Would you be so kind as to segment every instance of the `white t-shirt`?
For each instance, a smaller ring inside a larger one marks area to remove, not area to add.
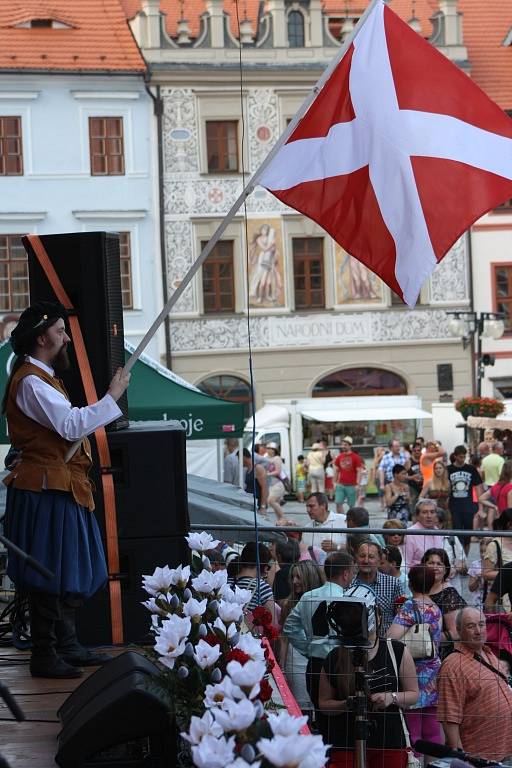
[[[309,547],[313,546],[320,549],[323,555],[322,564],[328,553],[321,549],[322,540],[329,539],[340,549],[346,548],[346,535],[341,533],[328,533],[331,528],[346,528],[346,515],[330,511],[328,516],[323,523],[312,521],[308,527],[311,531],[304,531],[302,535],[302,542]]]

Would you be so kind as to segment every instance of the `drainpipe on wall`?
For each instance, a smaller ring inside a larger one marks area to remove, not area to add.
[[[474,284],[473,271],[472,248],[472,227],[470,227],[467,236],[468,246],[469,268],[468,276],[469,278],[469,295],[471,311],[475,311],[474,300]],[[472,392],[475,396],[477,387],[477,381],[475,369],[475,349],[474,340],[472,337],[471,344],[471,360]]]
[[[145,77],[145,89],[152,100],[157,124],[158,181],[159,215],[159,232],[162,278],[162,282],[163,302],[165,307],[169,297],[167,278],[167,270],[165,236],[165,209],[164,186],[164,165],[163,142],[163,117],[164,107],[163,100],[160,93],[160,86],[156,85],[156,96],[152,91],[149,84],[151,76],[149,69]],[[166,365],[168,369],[172,370],[172,362],[170,328],[170,320],[168,315],[164,320]]]

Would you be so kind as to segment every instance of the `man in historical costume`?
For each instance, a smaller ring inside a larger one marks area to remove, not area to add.
[[[68,367],[67,345],[70,341],[65,325],[66,310],[59,304],[39,301],[24,311],[11,336],[11,344],[16,357],[6,388],[3,403],[12,444],[22,453],[5,482],[8,487],[5,523],[6,536],[54,573],[53,580],[47,580],[15,556],[10,556],[7,572],[18,590],[28,595],[32,638],[31,675],[37,677],[64,678],[81,676],[80,667],[105,663],[110,657],[89,651],[78,643],[75,628],[75,609],[105,584],[107,577],[106,563],[97,522],[93,514],[94,506],[91,483],[88,478],[91,462],[90,444],[86,436],[119,417],[122,413],[116,403],[128,386],[130,376],[118,369],[105,396],[93,405],[81,408],[72,407],[65,390],[55,373]],[[66,463],[66,454],[74,441],[81,441],[79,448]]]

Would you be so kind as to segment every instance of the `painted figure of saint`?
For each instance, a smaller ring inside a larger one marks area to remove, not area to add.
[[[262,224],[255,233],[249,248],[249,256],[251,267],[250,287],[249,291],[251,300],[257,304],[278,304],[282,291],[282,280],[279,270],[277,246],[275,240],[275,230],[267,224]]]

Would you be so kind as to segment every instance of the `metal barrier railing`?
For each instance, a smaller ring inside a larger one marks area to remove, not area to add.
[[[330,533],[352,535],[376,534],[383,535],[405,535],[450,537],[448,536],[486,538],[512,538],[512,531],[505,531],[446,529],[418,529],[414,528],[398,529],[375,527],[356,528],[296,526],[280,526],[258,525],[258,532],[263,533],[314,533],[320,535],[324,533],[327,537]],[[209,525],[191,524],[189,529],[197,531],[244,532],[254,532],[254,526],[233,524],[215,524]]]

